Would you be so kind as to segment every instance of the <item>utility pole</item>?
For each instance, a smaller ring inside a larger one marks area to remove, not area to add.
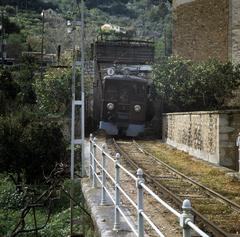
[[[71,152],[70,169],[71,181],[70,196],[72,197],[70,200],[70,231],[71,237],[73,234],[73,211],[74,207],[72,198],[74,198],[74,186],[75,174],[74,176],[75,170],[75,150],[74,152],[75,146],[75,100],[75,94],[76,74],[76,52],[75,48],[76,40],[76,33],[74,29],[73,34],[73,54],[72,73],[72,102],[71,121]],[[74,20],[75,22],[76,18],[76,16]]]
[[[81,158],[81,175],[84,176],[85,176],[84,162],[84,147],[85,129],[85,104],[84,79],[84,74],[85,54],[84,35],[85,24],[84,26],[84,0],[81,0],[81,99],[82,103],[81,114],[81,124],[82,142],[82,148],[81,153],[82,151]]]
[[[43,78],[43,55],[44,51],[43,53],[44,49],[44,32],[45,28],[44,30],[45,22],[45,13],[43,9],[41,14],[42,18],[42,32],[41,47],[41,70],[40,68],[41,72],[41,81]]]
[[[4,64],[4,49],[5,51],[4,42],[5,44],[4,40],[5,34],[4,19],[4,13],[2,9],[1,14],[1,63],[3,68]]]
[[[84,55],[85,51],[84,46],[84,0],[81,0],[81,22],[77,21],[76,15],[75,14],[73,25],[74,29],[73,30],[73,53],[72,76],[72,102],[71,125],[71,164],[70,168],[71,178],[71,188],[70,193],[73,198],[74,196],[75,170],[75,145],[81,145],[81,174],[82,178],[85,174],[84,167],[84,150],[85,128],[85,117],[84,113],[85,109],[84,103],[85,105],[84,82],[84,65],[85,59]],[[76,56],[76,28],[79,24],[81,27],[81,61],[79,62]],[[80,101],[78,96],[76,100],[76,93],[79,93],[76,90],[76,69],[79,65],[81,69],[81,82]],[[74,208],[72,198],[70,201],[70,226],[71,236],[73,233],[73,210]],[[75,127],[76,119],[76,107],[80,107],[81,111],[80,116],[81,124],[77,124]],[[81,130],[81,135],[77,139],[75,133],[75,128],[80,126]],[[75,4],[77,5],[78,1],[76,0]],[[67,23],[70,25],[70,22]]]
[[[85,101],[84,84],[84,66],[85,60],[84,53],[85,55],[84,42],[84,0],[82,0],[81,9],[81,24],[80,22],[81,28],[81,61],[79,62],[76,56],[76,51],[75,47],[76,39],[76,33],[74,29],[73,36],[73,49],[72,80],[72,101],[71,134],[71,178],[74,179],[74,164],[75,166],[74,157],[74,145],[81,145],[82,147],[81,162],[81,175],[83,176],[85,175],[84,168],[84,148],[85,128],[85,124],[84,105]],[[81,110],[81,117],[80,115],[81,123],[81,137],[78,139],[75,138],[75,111],[77,106],[80,106]],[[77,65],[81,67],[81,96],[81,100],[76,99],[76,69]],[[75,19],[73,23],[75,28],[79,22]]]
[[[167,32],[165,27],[164,29],[164,44],[165,56],[167,56]]]

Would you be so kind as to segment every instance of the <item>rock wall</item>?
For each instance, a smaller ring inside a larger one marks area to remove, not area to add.
[[[207,161],[233,169],[238,169],[237,164],[238,156],[235,142],[238,132],[240,129],[240,111],[215,111],[211,112],[198,112],[176,113],[163,114],[163,141],[196,157]]]
[[[239,169],[238,164],[238,153],[236,145],[236,140],[237,136],[240,131],[240,111],[230,111],[228,112],[219,114],[219,154],[220,160],[219,164],[223,166],[232,168],[237,170]]]
[[[182,56],[182,57],[196,61],[201,61],[206,60],[209,58],[215,58],[224,61],[228,61],[229,45],[228,43],[229,39],[229,0],[173,0],[173,54]],[[238,37],[238,32],[236,32],[236,37]],[[239,0],[231,0],[235,1],[239,2]]]
[[[229,60],[230,60],[235,63],[240,63],[240,1],[238,0],[229,0],[230,11],[229,12],[229,18],[230,22],[229,27],[229,42],[230,40],[229,47]]]

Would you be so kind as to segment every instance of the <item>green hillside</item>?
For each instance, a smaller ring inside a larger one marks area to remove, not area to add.
[[[86,6],[85,12],[86,20],[86,42],[90,43],[95,40],[99,31],[101,25],[108,23],[115,24],[131,30],[132,35],[135,39],[150,40],[155,40],[158,54],[171,54],[171,4],[166,0],[141,0],[137,1],[131,0],[126,0],[122,1],[118,0],[88,0],[84,2]],[[54,24],[45,18],[45,33],[44,31],[46,53],[55,53],[58,44],[62,44],[64,50],[71,48],[71,36],[67,36],[66,21],[73,18],[74,13],[80,17],[80,0],[79,7],[75,6],[74,1],[66,0],[39,0],[33,1],[27,0],[23,1],[13,0],[4,0],[0,3],[4,11],[5,18],[7,18],[20,29],[20,33],[6,36],[8,43],[21,44],[21,50],[28,50],[39,51],[41,46],[41,36],[42,18],[40,14],[42,10],[53,9],[57,14],[57,18]],[[52,42],[56,37],[56,33],[58,37],[58,42]],[[165,51],[165,45],[167,49]]]

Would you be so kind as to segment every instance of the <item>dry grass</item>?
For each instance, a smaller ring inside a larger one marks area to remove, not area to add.
[[[199,160],[191,156],[184,152],[179,151],[165,144],[163,144],[159,141],[145,141],[140,143],[146,150],[160,159],[173,167],[179,171],[190,177],[192,177],[197,181],[236,202],[240,204],[240,181],[226,175],[226,171],[225,170],[210,164],[201,160]]]

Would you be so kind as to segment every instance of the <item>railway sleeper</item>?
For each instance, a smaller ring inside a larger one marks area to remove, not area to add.
[[[213,215],[219,214],[220,215],[227,215],[232,213],[233,211],[230,207],[222,203],[212,203],[210,204],[206,202],[207,203],[200,205],[197,203],[199,202],[193,203],[194,208],[200,212],[201,213]]]
[[[181,198],[190,198],[191,200],[194,199],[199,199],[197,200],[202,199],[204,198],[202,195],[192,194],[179,194],[177,195]]]
[[[197,199],[197,204],[199,205],[203,205],[216,204],[216,199],[207,197],[208,196],[202,196],[202,198]]]
[[[177,177],[165,175],[160,175],[158,176],[152,176],[152,178],[158,180],[163,180],[161,179],[166,180],[174,180],[179,179]]]
[[[230,216],[224,216],[223,219],[217,219],[219,220],[213,219],[212,220],[216,226],[217,225],[220,228],[224,230],[226,232],[230,234],[227,236],[236,236],[240,237],[240,227],[235,220],[231,221]]]

